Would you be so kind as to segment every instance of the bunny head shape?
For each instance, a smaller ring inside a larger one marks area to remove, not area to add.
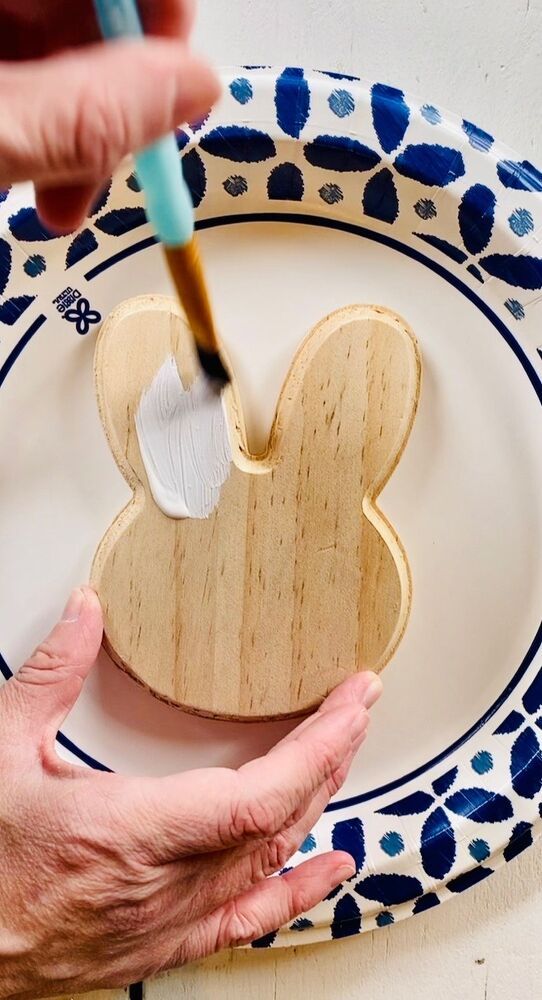
[[[404,633],[411,601],[411,585],[407,560],[399,539],[376,505],[376,499],[399,460],[413,423],[420,389],[421,366],[416,340],[402,320],[382,308],[354,305],[331,314],[312,330],[295,358],[280,397],[266,453],[257,459],[248,453],[241,409],[234,384],[225,390],[223,408],[203,415],[201,447],[211,451],[211,484],[198,480],[198,454],[188,468],[171,451],[180,435],[190,436],[191,418],[203,403],[191,335],[174,301],[162,297],[142,296],[119,305],[103,326],[96,351],[97,396],[101,417],[115,459],[134,496],[106,533],[95,556],[91,578],[104,607],[105,645],[113,659],[157,696],[196,714],[248,720],[290,717],[308,712],[346,675],[362,669],[382,670]],[[148,392],[157,394],[157,373],[165,373],[159,426],[148,436]],[[169,466],[154,460],[166,434]],[[175,476],[191,481],[176,491]]]

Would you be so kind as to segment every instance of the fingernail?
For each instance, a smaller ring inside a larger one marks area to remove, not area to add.
[[[346,881],[354,876],[356,872],[356,868],[353,863],[349,865],[345,864],[335,871],[333,883],[333,887],[334,887],[345,881]]]
[[[85,596],[81,588],[75,588],[72,592],[62,614],[61,622],[67,623],[75,622],[79,619],[82,608],[84,602]]]
[[[365,693],[364,700],[364,704],[367,709],[371,708],[381,696],[383,688],[382,682],[378,676],[375,676],[369,685]]]

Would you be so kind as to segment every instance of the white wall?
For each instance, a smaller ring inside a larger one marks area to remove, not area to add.
[[[345,71],[376,81],[396,84],[429,102],[464,115],[528,156],[542,155],[542,115],[540,111],[542,72],[542,0],[345,0],[201,0],[195,43],[219,64],[250,63],[276,63]]]

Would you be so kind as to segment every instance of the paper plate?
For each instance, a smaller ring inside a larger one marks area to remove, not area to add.
[[[542,173],[475,126],[405,96],[400,90],[331,74],[252,67],[227,72],[222,102],[208,119],[178,132],[179,151],[193,195],[216,311],[250,419],[251,443],[263,441],[283,378],[298,344],[313,324],[333,309],[354,302],[382,304],[404,316],[419,338],[425,368],[420,410],[406,453],[381,498],[382,509],[401,535],[409,556],[414,582],[413,614],[404,641],[385,673],[385,695],[375,711],[370,736],[348,780],[292,863],[333,846],[351,851],[358,863],[358,875],[304,919],[256,944],[281,945],[354,934],[435,906],[483,879],[535,840],[542,822],[542,673],[540,612],[542,601],[541,294]],[[0,208],[0,421],[2,440],[0,646],[7,678],[54,620],[71,586],[86,578],[98,540],[130,495],[106,445],[94,398],[92,360],[96,330],[109,310],[127,296],[170,289],[159,250],[147,225],[136,179],[125,163],[78,235],[51,239],[41,226],[25,187],[3,193]],[[188,717],[151,697],[103,656],[59,737],[61,753],[91,766],[158,774],[206,763],[236,764],[266,748],[288,728],[285,724],[243,726]]]

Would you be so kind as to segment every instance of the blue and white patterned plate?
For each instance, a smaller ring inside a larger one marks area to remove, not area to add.
[[[246,405],[257,413],[250,425],[254,443],[263,438],[285,370],[303,334],[327,312],[352,301],[377,302],[401,312],[419,336],[426,371],[419,417],[403,461],[383,496],[383,507],[405,541],[414,576],[414,612],[404,642],[386,673],[386,695],[374,714],[372,733],[346,785],[291,863],[334,845],[354,853],[359,873],[307,917],[257,943],[258,947],[344,937],[430,908],[479,882],[534,841],[542,823],[541,503],[542,490],[541,407],[542,174],[474,125],[407,97],[397,89],[334,74],[251,67],[225,74],[225,94],[211,117],[178,132],[178,148],[194,200],[218,316]],[[26,187],[0,193],[0,404],[4,477],[0,508],[0,641],[2,674],[7,678],[53,619],[69,587],[86,576],[99,537],[128,497],[97,421],[92,382],[93,339],[102,317],[128,295],[168,289],[167,279],[130,165],[122,166],[78,235],[51,239],[39,222]],[[189,718],[151,698],[103,657],[59,738],[61,753],[91,766],[157,773],[212,762],[234,763],[267,747],[287,726],[243,726]]]

